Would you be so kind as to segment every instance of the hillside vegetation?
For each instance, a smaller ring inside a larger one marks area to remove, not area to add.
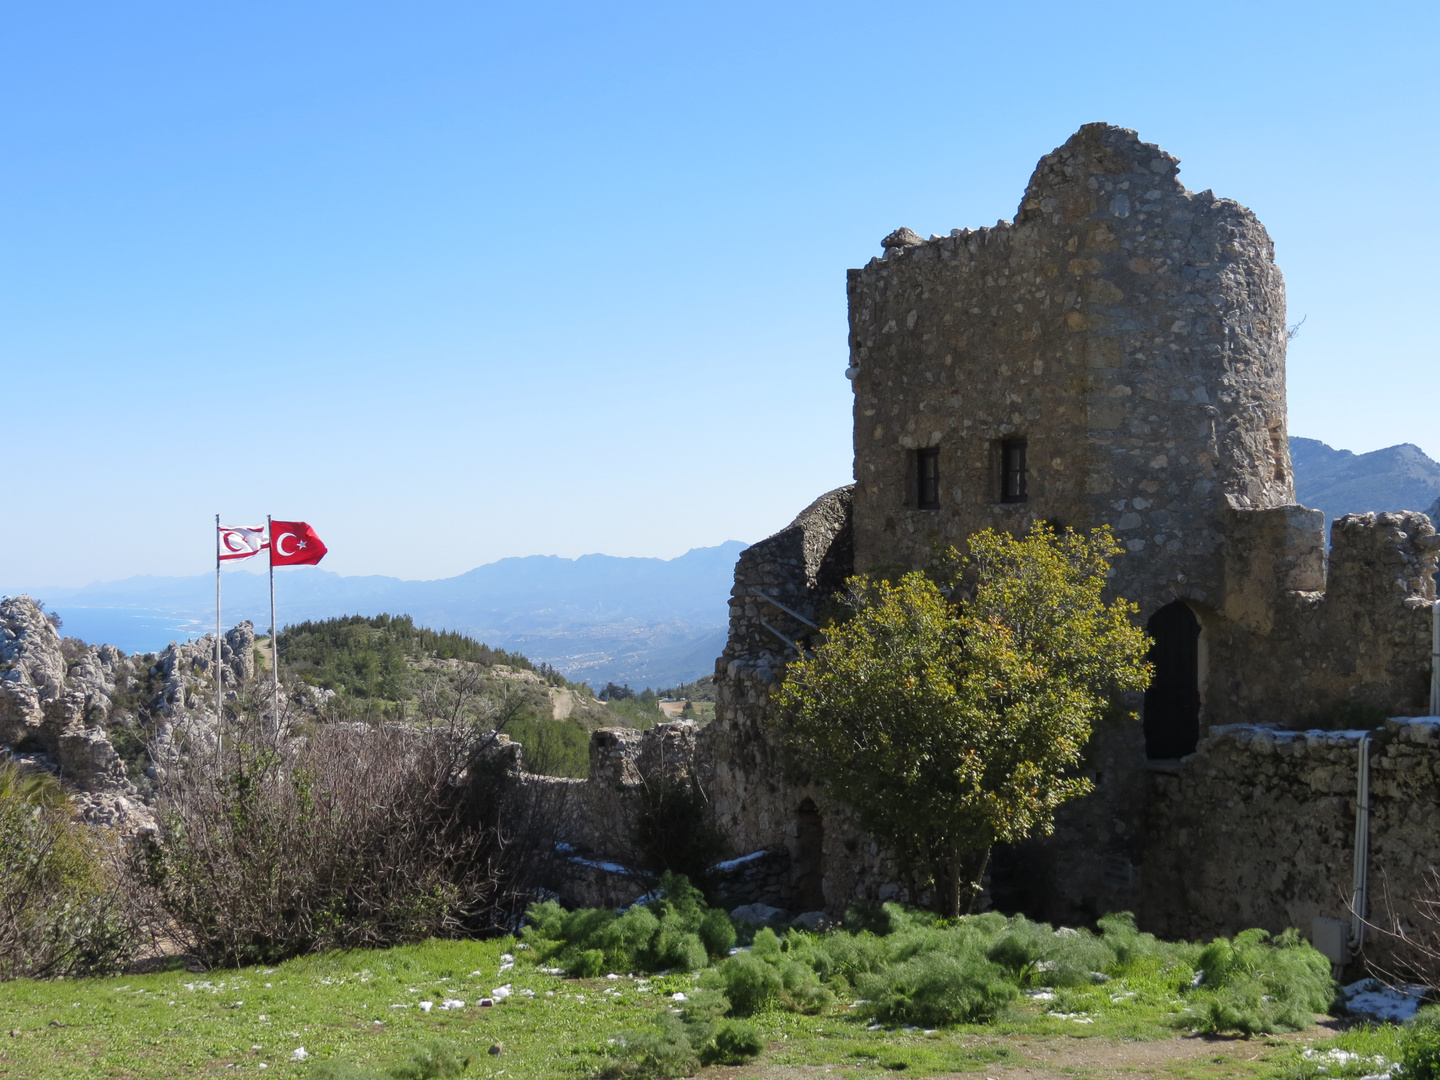
[[[329,721],[418,722],[459,715],[490,724],[524,746],[525,768],[543,774],[582,778],[588,775],[588,733],[601,726],[648,726],[662,717],[654,705],[631,700],[602,703],[585,684],[571,682],[546,664],[535,664],[522,655],[493,647],[461,633],[417,627],[410,616],[384,614],[308,621],[287,627],[280,636],[280,663],[285,678],[297,678],[313,689],[314,702],[322,718]]]

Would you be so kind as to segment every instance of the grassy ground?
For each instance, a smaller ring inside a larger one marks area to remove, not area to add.
[[[0,985],[0,1076],[34,1078],[146,1078],[233,1075],[235,1070],[265,1071],[265,1076],[306,1076],[315,1060],[340,1059],[356,1064],[383,1065],[403,1060],[416,1047],[438,1036],[475,1058],[467,1075],[513,1079],[593,1076],[603,1063],[608,1040],[620,1031],[645,1027],[674,994],[694,987],[694,975],[571,981],[541,972],[510,940],[483,942],[434,942],[400,949],[329,954],[265,968],[196,973],[182,971],[89,980],[21,981]],[[874,1029],[842,1007],[816,1017],[777,1012],[755,1018],[768,1048],[752,1065],[708,1071],[726,1077],[944,1075],[1057,1077],[1160,1076],[1214,1080],[1255,1076],[1294,1080],[1379,1073],[1371,1058],[1393,1056],[1394,1035],[1363,1029],[1320,1043],[1304,1058],[1301,1044],[1334,1035],[1323,1029],[1282,1039],[1197,1039],[1174,1026],[1182,1004],[1141,979],[1027,998],[995,1025],[934,1031]],[[492,1008],[477,1003],[505,984],[513,993]],[[1323,1057],[1333,1048],[1358,1055],[1356,1062]],[[500,970],[506,951],[517,957],[514,969]],[[291,1060],[301,1046],[309,1060]],[[504,1053],[486,1053],[498,1041]]]

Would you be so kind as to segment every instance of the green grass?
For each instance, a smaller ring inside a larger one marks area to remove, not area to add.
[[[1280,1063],[1276,1075],[1283,1080],[1340,1080],[1384,1073],[1389,1065],[1400,1060],[1405,1028],[1392,1024],[1377,1025],[1365,1024],[1350,1029],[1334,1038],[1314,1042],[1307,1047],[1294,1047]]]
[[[511,939],[482,942],[435,941],[392,950],[334,953],[278,965],[198,974],[181,971],[113,978],[14,982],[0,985],[0,1075],[32,1078],[226,1076],[267,1065],[266,1076],[307,1076],[316,1061],[341,1060],[370,1068],[402,1062],[418,1047],[439,1037],[474,1059],[467,1076],[508,1078],[593,1077],[604,1065],[607,1040],[623,1030],[643,1027],[671,1003],[668,995],[694,990],[696,974],[569,980],[543,973]],[[1093,1039],[1108,1043],[1173,1038],[1184,1003],[1174,991],[1175,975],[1156,970],[1094,986],[1055,990],[1051,1000],[1022,997],[992,1023],[929,1031],[870,1025],[846,999],[815,1017],[780,1011],[763,1012],[752,1019],[767,1049],[742,1075],[759,1076],[770,1066],[833,1066],[854,1077],[982,1072],[990,1063],[1020,1063],[1020,1047]],[[1236,1060],[1187,1062],[1187,1076],[1237,1076]],[[1288,1080],[1318,1078],[1296,1051],[1281,1074]],[[491,1009],[477,1006],[478,999],[507,982],[516,993]],[[1240,1071],[1257,1077],[1277,1075],[1272,1066],[1255,1061]],[[501,955],[508,951],[518,957],[514,969],[500,973]],[[446,998],[465,1000],[463,1009],[441,1011]],[[312,1056],[305,1063],[289,1060],[300,1045]],[[1334,1042],[1344,1048],[1365,1035],[1351,1033]],[[485,1052],[497,1041],[506,1049],[498,1058]],[[418,1009],[422,999],[435,1003],[429,1014]]]

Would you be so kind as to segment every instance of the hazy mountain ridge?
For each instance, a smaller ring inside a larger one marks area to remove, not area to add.
[[[589,555],[574,559],[551,556],[509,557],[446,580],[410,581],[378,575],[347,577],[312,567],[277,572],[278,615],[282,625],[346,614],[409,613],[418,625],[456,630],[553,666],[575,680],[657,686],[674,685],[709,673],[723,646],[734,563],[745,543],[729,541],[714,547],[696,549],[670,560]],[[67,634],[133,651],[155,651],[169,643],[214,629],[214,577],[204,574],[191,577],[138,577],[80,588],[28,589],[62,617]],[[269,624],[267,576],[243,571],[224,572],[224,624],[250,619],[261,629]]]

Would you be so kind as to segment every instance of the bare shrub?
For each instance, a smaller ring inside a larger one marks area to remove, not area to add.
[[[1385,981],[1396,984],[1414,981],[1433,987],[1440,987],[1440,872],[1432,865],[1422,876],[1414,894],[1397,903],[1385,878],[1381,903],[1382,921],[1365,923],[1377,936],[1384,947],[1367,956],[1367,967]]]
[[[0,759],[0,979],[100,972],[116,968],[131,957],[146,935],[146,921],[142,895],[130,875],[124,841],[106,831],[92,829],[75,820],[63,788],[50,775],[24,770],[14,762]]]
[[[335,948],[390,945],[434,936],[476,933],[506,923],[526,900],[511,897],[526,877],[524,846],[510,840],[531,830],[523,789],[514,785],[499,732],[468,717],[462,700],[431,701],[433,722],[419,725],[320,724],[299,735],[276,735],[274,725],[248,710],[226,730],[221,753],[182,750],[158,799],[162,834],[151,859],[156,883],[191,948],[211,963],[271,962],[298,954]]]

